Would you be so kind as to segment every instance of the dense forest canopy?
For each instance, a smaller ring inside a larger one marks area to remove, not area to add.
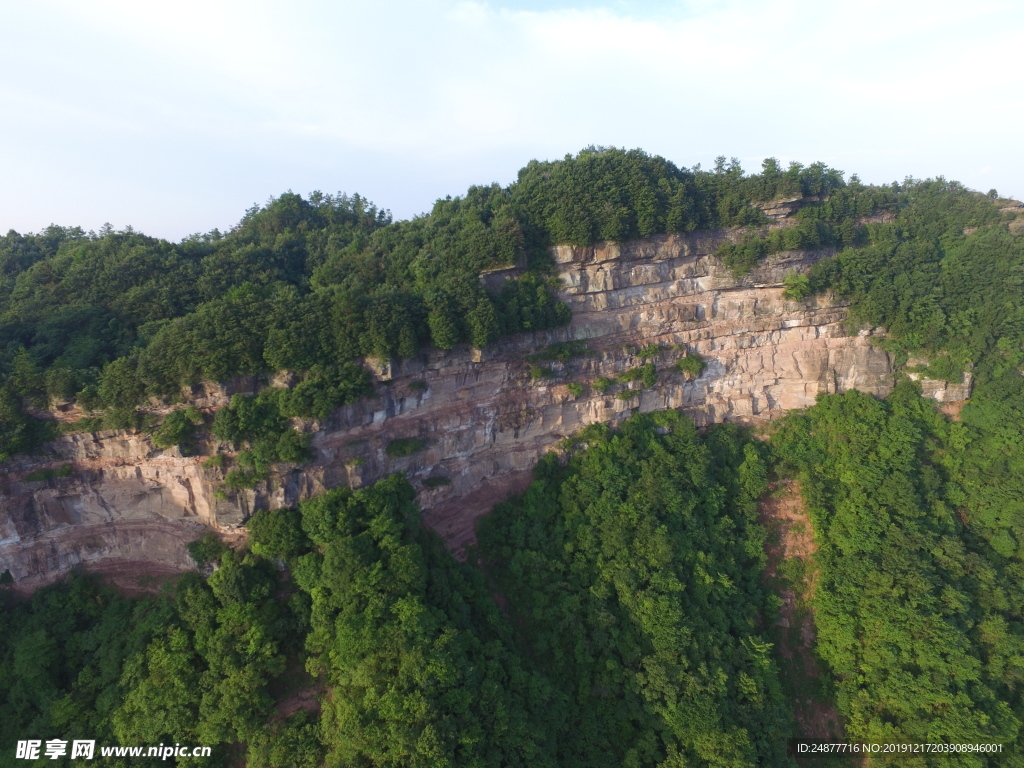
[[[767,488],[767,470],[759,447],[732,426],[718,426],[701,437],[688,419],[672,411],[630,419],[618,434],[598,424],[573,437],[573,456],[564,467],[552,454],[537,467],[534,484],[522,498],[498,506],[480,530],[480,552],[523,635],[529,659],[551,677],[556,695],[548,720],[557,735],[554,755],[559,766],[777,765],[783,762],[791,715],[782,699],[763,616],[773,611],[762,581],[764,530],[757,522],[757,499]]]
[[[877,743],[997,743],[1019,746],[1024,712],[1021,685],[1024,680],[1024,570],[1020,548],[1000,548],[1000,532],[983,515],[986,492],[997,492],[1017,507],[1015,517],[1020,518],[1019,474],[992,478],[984,494],[971,484],[971,428],[946,419],[905,380],[884,402],[855,391],[823,398],[806,413],[790,414],[772,440],[780,471],[800,478],[819,548],[815,561],[821,572],[813,602],[819,634],[818,652],[836,677],[838,705],[851,736]],[[996,765],[1023,765],[1024,755],[1004,755]]]

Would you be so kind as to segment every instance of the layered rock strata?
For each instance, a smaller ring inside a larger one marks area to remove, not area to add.
[[[379,396],[339,409],[323,422],[302,425],[312,434],[313,461],[299,469],[284,469],[256,490],[222,494],[222,470],[202,467],[203,459],[155,449],[144,434],[69,435],[53,443],[50,466],[71,462],[72,476],[31,483],[25,477],[39,462],[9,465],[0,479],[0,572],[8,567],[23,584],[46,580],[78,563],[110,558],[146,559],[183,568],[188,564],[184,545],[208,525],[227,531],[237,527],[253,510],[286,506],[335,486],[363,486],[394,472],[404,472],[419,490],[426,523],[437,530],[455,551],[473,539],[475,519],[510,492],[525,487],[537,458],[589,423],[614,423],[637,411],[683,408],[700,424],[729,420],[752,423],[813,404],[817,395],[854,388],[882,396],[892,388],[893,370],[889,355],[871,342],[875,331],[846,332],[847,306],[827,296],[792,302],[783,297],[782,279],[791,270],[803,271],[828,251],[784,253],[738,280],[711,254],[736,232],[711,231],[586,247],[559,246],[551,250],[562,283],[561,297],[572,308],[572,323],[561,329],[508,339],[486,350],[439,351],[374,367]],[[611,378],[647,362],[658,367],[655,385],[619,384],[602,394],[594,381],[599,377]],[[565,361],[526,360],[548,344],[585,341],[586,351]],[[392,459],[385,449],[398,437],[424,440],[424,448],[411,456]],[[708,365],[695,380],[675,369],[676,358],[698,353]],[[203,393],[202,405],[213,409],[226,403],[230,390]],[[641,359],[639,350],[660,344],[661,353]],[[925,391],[966,396],[925,382]]]

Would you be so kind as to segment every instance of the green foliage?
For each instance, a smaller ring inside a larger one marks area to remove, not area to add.
[[[419,438],[400,438],[389,441],[384,452],[390,457],[397,458],[409,456],[422,450],[426,445],[426,440]]]
[[[642,379],[643,371],[641,367],[636,367],[623,372],[619,374],[615,377],[615,380],[620,383],[630,383]]]
[[[899,190],[888,187],[867,187],[853,180],[845,187],[839,180],[838,187],[829,182],[828,196],[823,200],[804,205],[798,210],[790,225],[760,233],[754,232],[745,234],[738,243],[726,243],[716,253],[736,275],[743,274],[755,266],[767,255],[781,252],[830,246],[841,248],[863,244],[870,229],[860,223],[865,217],[896,211],[902,203]]]
[[[320,741],[318,724],[309,713],[299,712],[283,720],[270,723],[250,740],[246,754],[246,765],[250,768],[319,768],[323,765],[324,749]]]
[[[247,521],[246,526],[248,530],[251,549],[255,554],[269,558],[290,558],[308,549],[310,542],[302,529],[300,515],[296,511],[282,509],[278,510],[259,510]]]
[[[276,392],[280,411],[285,417],[311,417],[323,420],[334,408],[356,402],[363,397],[373,395],[370,373],[361,367],[351,363],[327,365],[316,365],[306,371],[301,380],[290,389],[281,389]]]
[[[677,168],[662,158],[650,157],[638,150],[627,152],[616,149],[591,148],[559,162],[532,162],[521,170],[512,194],[516,205],[525,215],[524,234],[528,242],[587,245],[598,240],[623,240],[650,236],[658,232],[692,230],[705,226],[698,187],[692,174]]]
[[[294,718],[281,727],[270,723],[273,702],[268,693],[268,682],[284,670],[283,652],[298,653],[295,632],[301,625],[291,607],[275,595],[275,571],[265,563],[229,552],[215,538],[205,538],[189,549],[219,563],[219,569],[205,581],[195,573],[181,578],[171,595],[128,599],[84,576],[72,574],[59,583],[36,591],[29,601],[0,593],[0,700],[6,715],[0,722],[0,741],[11,746],[20,738],[94,739],[100,744],[198,743],[213,746],[216,764],[228,764],[228,745],[247,740],[259,756],[284,744],[297,748],[289,758],[307,766],[321,749],[308,720]],[[195,765],[191,760],[177,760],[179,765]]]
[[[211,430],[214,437],[247,448],[236,457],[239,468],[229,472],[224,482],[231,489],[251,488],[268,476],[270,466],[277,462],[300,463],[308,459],[308,447],[311,436],[293,429],[285,414],[296,406],[295,390],[280,388],[270,388],[255,396],[234,395],[228,407],[217,410]]]
[[[118,743],[110,721],[124,698],[120,677],[125,660],[145,651],[151,638],[164,631],[173,618],[173,608],[164,600],[129,600],[83,576],[73,575],[54,585],[38,590],[29,601],[0,595],[0,618],[5,630],[0,636],[0,701],[6,714],[0,722],[0,743],[12,746],[31,732],[34,738],[96,739],[98,743]]]
[[[527,360],[532,363],[537,363],[551,361],[567,362],[572,358],[592,354],[585,341],[573,340],[565,342],[558,342],[551,344],[539,351],[528,356]]]
[[[701,356],[695,353],[691,352],[676,361],[676,368],[685,375],[687,379],[694,379],[699,377],[706,368],[707,364]]]
[[[254,469],[239,469],[231,469],[225,476],[224,481],[225,487],[231,490],[253,489],[261,482],[267,479],[267,472]]]
[[[524,239],[528,246],[561,243],[588,245],[599,240],[623,241],[668,232],[679,232],[723,226],[764,224],[766,216],[750,203],[773,199],[777,194],[826,195],[845,186],[840,173],[819,163],[806,168],[795,164],[786,172],[779,171],[774,160],[767,161],[762,175],[745,176],[738,162],[719,158],[713,172],[682,169],[663,159],[638,150],[592,147],[556,162],[532,162],[522,169],[510,194],[519,213]]]
[[[1011,660],[1019,651],[1024,633],[1020,561],[1015,553],[1001,554],[979,534],[987,532],[961,510],[975,508],[971,490],[962,485],[964,426],[944,420],[910,382],[903,382],[885,402],[853,391],[824,398],[805,414],[791,414],[771,441],[783,469],[798,476],[819,546],[815,561],[820,569],[813,602],[819,637],[818,652],[836,675],[837,699],[851,737],[871,741],[972,743],[1017,741],[1024,709],[1019,683],[1024,670]]]
[[[102,419],[102,428],[108,430],[137,430],[142,422],[142,415],[134,408],[114,408],[104,412]]]
[[[56,478],[65,478],[70,477],[73,473],[74,469],[72,464],[64,464],[57,468],[44,468],[36,470],[26,475],[24,479],[27,482],[34,482],[47,481]]]
[[[279,411],[276,390],[268,390],[258,396],[234,395],[228,407],[219,409],[216,414],[211,431],[215,438],[238,445],[255,442],[271,436],[276,436],[288,428],[287,421]]]
[[[437,488],[451,485],[451,482],[449,478],[442,476],[433,476],[426,478],[423,482],[423,484],[427,489],[432,490]]]
[[[579,382],[571,382],[567,384],[567,388],[570,394],[575,398],[577,398],[583,394],[584,388],[583,384]]]
[[[175,395],[179,386],[282,366],[311,371],[314,383],[330,391],[338,376],[313,369],[334,367],[339,353],[332,335],[331,297],[309,294],[309,278],[315,266],[326,259],[326,250],[343,248],[388,224],[390,218],[358,197],[311,195],[309,202],[288,193],[262,209],[253,209],[227,238],[216,232],[175,245],[129,232],[94,235],[51,227],[46,238],[9,234],[0,245],[0,260],[9,259],[10,252],[33,252],[32,260],[15,259],[19,272],[6,273],[0,289],[0,341],[27,346],[29,357],[17,358],[18,380],[28,397],[41,392],[63,399],[74,393],[85,407],[122,410],[113,426],[126,427],[130,411],[150,394]],[[318,396],[339,405],[350,393],[329,391]],[[273,227],[253,226],[255,221],[277,220]],[[282,208],[292,211],[282,218],[277,215]],[[325,410],[319,403],[307,410]]]
[[[640,151],[592,147],[560,161],[528,164],[510,187],[474,186],[463,196],[438,200],[429,214],[399,223],[358,195],[285,194],[247,212],[240,223],[226,234],[217,230],[174,244],[127,230],[86,233],[78,228],[51,227],[37,234],[8,233],[0,241],[0,372],[9,382],[8,395],[37,403],[75,398],[85,410],[105,410],[104,428],[129,430],[140,425],[134,410],[154,397],[176,398],[185,386],[286,369],[303,375],[281,412],[323,418],[333,408],[370,393],[368,375],[352,366],[356,357],[410,357],[427,344],[447,350],[462,342],[483,348],[505,334],[540,331],[569,323],[571,311],[556,298],[557,282],[551,276],[547,247],[557,243],[587,244],[713,227],[763,224],[767,220],[754,203],[779,194],[827,195],[829,199],[800,213],[799,244],[845,242],[849,209],[862,213],[887,203],[876,188],[844,187],[840,173],[819,164],[782,170],[767,160],[760,175],[745,175],[737,163],[720,158],[713,172],[683,169]],[[0,455],[31,451],[43,440],[0,394]],[[479,283],[482,271],[513,266],[528,267],[494,294]],[[770,252],[779,237],[773,230],[762,250]],[[576,354],[571,341],[555,358]]]
[[[784,276],[784,284],[783,297],[789,300],[800,301],[811,294],[810,282],[807,275],[792,270]]]
[[[715,255],[722,259],[723,264],[727,267],[737,276],[744,274],[752,269],[764,258],[768,251],[764,239],[753,233],[744,235],[739,243],[726,243],[717,250]]]
[[[653,343],[640,349],[637,353],[637,355],[640,359],[645,361],[652,358],[657,358],[661,356],[663,349],[660,344]]]
[[[209,564],[219,562],[224,554],[230,550],[227,546],[214,532],[207,532],[200,538],[188,544],[189,555],[198,566],[203,567]]]
[[[203,414],[196,408],[191,406],[185,409],[174,410],[165,416],[163,423],[152,435],[154,445],[160,448],[168,448],[175,445],[182,445],[188,443],[194,434],[196,427],[203,424]]]
[[[530,272],[516,279],[505,282],[501,292],[495,298],[497,316],[493,329],[488,331],[487,343],[494,341],[498,336],[526,331],[539,331],[567,324],[572,319],[568,306],[558,301],[553,295],[559,284],[555,279],[544,279]],[[478,347],[482,346],[474,334],[473,344]],[[470,324],[474,320],[471,313]]]
[[[550,378],[553,374],[551,369],[542,367],[534,364],[529,364],[529,379],[534,382],[544,378]]]
[[[431,534],[420,526],[412,487],[397,475],[366,489],[333,491],[300,504],[304,528],[317,547],[301,558],[295,572],[296,581],[312,596],[312,629],[307,639],[310,673],[327,678],[333,694],[323,701],[322,732],[328,735],[327,765],[397,765],[554,766],[544,748],[544,723],[541,714],[547,702],[543,681],[523,670],[502,634],[500,616],[478,572],[456,563]]]
[[[0,462],[7,460],[16,454],[33,452],[49,439],[55,436],[56,430],[52,424],[33,419],[24,412],[20,399],[7,387],[0,385]]]
[[[850,735],[868,741],[1002,741],[1019,751],[1024,710],[1024,320],[1021,308],[1024,240],[1008,231],[993,200],[943,180],[870,188],[821,165],[782,169],[770,158],[754,177],[721,157],[713,171],[685,170],[645,153],[593,148],[555,163],[531,163],[512,187],[475,187],[412,221],[396,223],[360,198],[287,195],[249,211],[236,229],[170,244],[129,231],[92,236],[70,228],[0,238],[0,460],[36,449],[56,432],[25,411],[74,396],[85,409],[104,412],[60,430],[138,427],[138,407],[200,381],[288,369],[297,384],[236,398],[213,419],[212,434],[242,450],[225,488],[251,487],[267,478],[272,463],[304,461],[309,441],[289,420],[318,418],[373,391],[357,357],[413,356],[423,346],[488,345],[505,333],[541,331],[569,320],[547,266],[547,246],[715,227],[764,227],[760,203],[814,195],[785,226],[748,232],[718,254],[737,273],[780,251],[833,246],[839,254],[784,280],[787,299],[829,289],[850,301],[854,322],[888,329],[887,349],[901,365],[911,353],[929,358],[923,374],[954,381],[971,369],[976,387],[957,424],[946,421],[904,381],[884,403],[855,393],[825,397],[809,412],[789,416],[769,441],[778,471],[799,477],[819,548],[813,598],[820,654]],[[0,590],[0,737],[6,745],[27,735],[128,743],[191,742],[216,745],[218,765],[241,759],[228,745],[246,743],[248,765],[441,765],[504,766],[779,765],[791,726],[765,630],[779,602],[765,591],[763,543],[755,502],[767,486],[766,446],[730,426],[698,431],[672,413],[633,417],[618,432],[595,426],[566,441],[564,458],[541,461],[530,490],[480,521],[479,567],[457,563],[420,523],[410,485],[396,476],[361,491],[337,490],[302,503],[299,511],[258,511],[249,521],[251,553],[233,553],[211,533],[188,547],[197,564],[218,567],[206,581],[194,573],[161,597],[128,600],[77,576],[24,600]],[[321,713],[275,718],[271,683],[285,673],[285,657],[308,668],[327,689]],[[160,445],[185,443],[202,419],[175,409],[153,433]],[[651,345],[621,381],[655,385],[660,348]],[[530,356],[534,367],[586,353],[584,342],[565,342]],[[482,269],[530,265],[495,294],[481,287]],[[424,448],[424,440],[409,438],[388,443],[388,456],[407,456]],[[701,375],[706,362],[690,353],[675,364],[689,379]],[[592,385],[603,395],[615,382],[601,376]],[[282,574],[263,558],[288,559]],[[26,478],[55,478],[65,467]],[[807,576],[783,565],[787,579]],[[223,469],[220,453],[204,463]]]
[[[632,418],[617,433],[596,424],[574,438],[586,451],[573,451],[566,468],[550,455],[535,469],[535,482],[522,498],[499,505],[479,526],[480,551],[525,640],[528,660],[550,677],[558,697],[546,716],[556,735],[552,757],[558,765],[781,765],[790,720],[781,698],[775,663],[756,625],[768,597],[760,579],[764,533],[757,523],[756,497],[766,488],[764,463],[759,450],[732,427],[716,427],[703,439],[686,417],[668,412]]]
[[[781,199],[828,195],[833,196],[838,192],[842,192],[845,185],[842,179],[842,173],[830,168],[819,162],[806,167],[797,162],[791,162],[785,171],[781,168],[776,158],[766,158],[762,163],[762,173],[746,180],[747,192],[754,201],[765,202]],[[735,172],[731,166],[727,171],[724,167],[724,157],[719,157],[716,169],[718,173],[731,173]],[[851,179],[851,187],[856,189],[856,183]]]
[[[223,469],[225,465],[225,458],[223,454],[216,454],[209,457],[203,461],[202,466],[207,469]]]
[[[416,379],[411,381],[410,381],[408,385],[410,390],[421,392],[426,390],[429,387],[426,381],[422,379]]]
[[[241,741],[248,744],[247,765],[311,767],[386,759],[394,763],[496,766],[553,765],[543,751],[543,710],[549,699],[542,679],[522,669],[490,595],[477,571],[455,562],[436,539],[419,526],[411,487],[398,476],[358,492],[337,491],[304,503],[302,511],[260,512],[249,521],[253,548],[271,556],[299,556],[293,569],[298,583],[311,590],[280,599],[276,571],[258,557],[229,552],[213,536],[191,546],[196,559],[217,561],[219,568],[206,579],[188,575],[177,584],[173,597],[125,599],[77,576],[37,592],[31,601],[0,599],[0,700],[7,714],[0,724],[0,736],[7,745],[28,734],[45,738],[94,738],[105,744],[200,743],[213,746],[217,764],[230,764],[229,747]],[[308,631],[309,663],[332,689],[321,714],[299,713],[283,720],[275,718],[271,683],[286,670],[284,654],[298,654]],[[303,527],[319,542],[312,552]]]
[[[985,196],[940,178],[922,182],[909,180],[893,190],[902,204],[894,221],[869,225],[866,245],[818,262],[808,275],[814,291],[831,289],[851,303],[853,322],[886,328],[890,336],[885,346],[900,365],[912,354],[930,360],[924,375],[958,381],[965,369],[973,373],[973,393],[961,413],[961,423],[950,429],[949,467],[959,490],[947,499],[969,522],[970,530],[1016,569],[1024,537],[1024,399],[1024,310],[1019,299],[1024,281],[1024,239],[1009,232],[996,203]]]
[[[628,383],[636,381],[640,381],[644,387],[652,387],[656,384],[657,376],[656,367],[654,363],[647,363],[643,365],[626,371],[620,374],[616,377],[617,381],[624,383]]]
[[[101,405],[106,408],[128,408],[141,404],[145,395],[145,387],[136,370],[136,361],[132,358],[124,357],[110,362],[105,365],[99,379],[97,394]]]
[[[134,657],[126,663],[121,682],[127,690],[123,703],[113,715],[114,730],[121,743],[153,743],[187,739],[206,744],[225,744],[253,739],[263,732],[274,703],[267,692],[268,680],[284,671],[285,663],[281,650],[288,645],[288,631],[295,621],[285,603],[274,599],[274,570],[264,562],[228,553],[221,558],[220,567],[205,581],[197,576],[183,579],[178,587],[175,605],[179,618],[148,646],[145,654]]]
[[[831,288],[850,301],[854,322],[886,328],[901,350],[938,357],[941,352],[949,355],[947,373],[973,365],[979,384],[1001,377],[1007,370],[1020,366],[1020,349],[1024,348],[1024,315],[1020,306],[1021,272],[1024,267],[1024,240],[1009,233],[995,204],[983,195],[970,191],[958,184],[941,180],[907,183],[900,191],[901,209],[893,222],[869,225],[867,244],[861,248],[844,250],[835,257],[817,263],[808,276],[815,292]],[[963,235],[964,228],[978,228],[970,237]]]

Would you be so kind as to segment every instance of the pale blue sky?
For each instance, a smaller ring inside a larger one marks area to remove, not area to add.
[[[530,158],[557,158],[591,144],[639,147],[683,165],[711,164],[716,155],[736,156],[751,170],[766,156],[809,163],[819,159],[873,183],[943,174],[978,189],[1024,197],[1024,54],[1024,4],[1002,0],[899,0],[828,3],[808,0],[577,3],[406,1],[361,2],[182,0],[142,3],[125,0],[0,0],[0,104],[0,230],[35,231],[52,222],[96,229],[105,221],[173,239],[237,222],[246,207],[289,189],[359,192],[404,218],[428,210],[436,197],[463,192],[470,183],[509,182]]]

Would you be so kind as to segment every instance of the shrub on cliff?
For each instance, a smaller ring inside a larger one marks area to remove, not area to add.
[[[691,352],[676,361],[676,367],[688,380],[698,378],[705,369],[707,365],[703,358],[698,354]]]
[[[187,443],[193,435],[196,427],[203,424],[203,415],[197,408],[191,407],[175,410],[166,415],[163,422],[152,434],[153,444],[160,448],[168,448],[175,445],[182,445]]]
[[[784,278],[784,284],[783,297],[789,300],[800,301],[811,294],[810,282],[806,274],[799,273],[794,270],[787,273]]]
[[[187,549],[192,560],[200,567],[218,563],[223,555],[230,550],[227,546],[214,532],[207,532],[200,538],[189,543]]]
[[[400,438],[389,441],[384,451],[389,457],[396,458],[407,457],[422,450],[426,445],[426,440],[419,438]]]

